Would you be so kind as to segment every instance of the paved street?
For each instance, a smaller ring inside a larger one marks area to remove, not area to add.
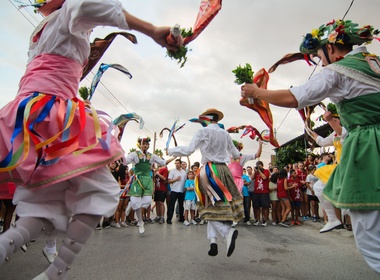
[[[344,229],[324,234],[320,234],[318,230],[323,225],[308,221],[302,226],[295,226],[289,229],[277,226],[259,227],[238,225],[239,234],[234,254],[230,257],[226,257],[226,245],[224,240],[218,240],[219,248],[219,253],[215,258],[207,255],[209,243],[206,237],[206,225],[199,225],[186,227],[175,221],[172,225],[162,224],[150,224],[146,226],[146,232],[139,236],[137,227],[115,228],[95,230],[94,234],[81,253],[69,274],[68,279],[165,279],[170,280],[179,279],[183,280],[206,279],[231,279],[235,280],[246,279],[336,279],[348,280],[353,279],[380,279],[378,275],[370,270],[356,248],[352,234]],[[44,245],[44,240],[40,239],[28,246],[28,250],[26,254],[20,250],[12,257],[10,262],[0,267],[0,280],[18,280],[31,279],[45,269],[49,265],[41,252]],[[63,239],[59,236],[58,243]]]

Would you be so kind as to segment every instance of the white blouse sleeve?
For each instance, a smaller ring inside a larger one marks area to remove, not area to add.
[[[313,76],[304,85],[294,87],[289,89],[294,96],[298,103],[298,108],[296,109],[301,109],[307,106],[317,104],[327,98],[334,99],[334,97],[337,99],[342,99],[343,92],[339,90],[340,86],[339,86],[341,75],[337,74],[336,72],[326,68],[321,71]]]
[[[66,0],[62,8],[61,14],[66,18],[68,28],[71,34],[86,32],[98,26],[113,26],[122,29],[130,29],[126,21],[121,3],[115,0]]]
[[[138,162],[138,158],[136,153],[134,152],[133,152],[129,154],[125,157],[126,162],[125,164],[127,165],[132,163],[134,165]]]
[[[331,134],[325,138],[324,138],[320,136],[317,137],[316,142],[320,147],[331,146],[333,145],[334,137],[335,132],[334,132]]]

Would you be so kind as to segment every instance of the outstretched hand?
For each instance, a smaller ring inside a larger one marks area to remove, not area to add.
[[[153,40],[163,47],[167,48],[168,50],[175,51],[177,50],[177,48],[183,45],[183,38],[181,35],[177,37],[172,37],[171,39],[174,39],[174,43],[173,40],[169,43],[167,39],[170,34],[170,27],[155,27],[152,36],[151,36]]]
[[[242,97],[251,98],[257,98],[257,93],[255,92],[259,89],[258,87],[255,83],[249,84],[251,83],[246,83],[242,86],[241,87],[241,95]]]
[[[326,111],[323,115],[323,118],[328,122],[332,120],[332,113],[330,111]]]

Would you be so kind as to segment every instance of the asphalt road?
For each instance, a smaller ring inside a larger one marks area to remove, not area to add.
[[[115,228],[96,230],[70,271],[67,279],[85,280],[110,279],[144,279],[187,280],[220,279],[243,280],[252,279],[258,280],[271,279],[339,279],[345,280],[356,279],[370,280],[380,278],[380,276],[370,269],[356,248],[352,233],[344,229],[322,234],[318,233],[323,224],[307,221],[301,226],[286,228],[278,226],[257,227],[238,224],[239,233],[235,251],[231,257],[226,256],[226,244],[224,240],[218,239],[219,253],[215,258],[207,255],[209,243],[206,237],[206,225],[192,225],[187,227],[174,220],[172,225],[164,224],[150,224],[146,226],[146,233],[139,235],[137,227]],[[41,252],[44,245],[44,238],[30,244],[25,254],[20,250],[11,257],[11,261],[0,267],[0,280],[18,280],[31,279],[47,268],[48,263]],[[58,237],[58,245],[62,240],[62,236]]]

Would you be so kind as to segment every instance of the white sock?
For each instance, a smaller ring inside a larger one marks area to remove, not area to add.
[[[55,239],[53,240],[48,240],[46,241],[46,245],[45,247],[48,254],[53,254],[57,252],[56,243]]]

